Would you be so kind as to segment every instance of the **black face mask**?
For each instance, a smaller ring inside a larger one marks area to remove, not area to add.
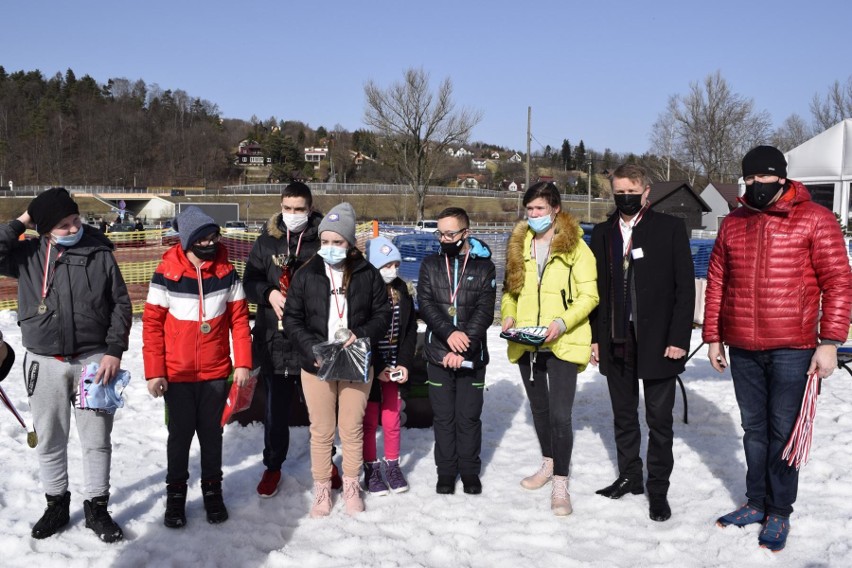
[[[196,244],[191,247],[191,252],[197,257],[202,260],[211,260],[215,257],[217,249],[217,244],[215,243],[208,244],[210,245],[203,246]]]
[[[746,186],[745,197],[746,202],[751,206],[757,209],[762,210],[767,207],[783,185],[777,181],[768,183],[762,183],[755,180],[752,184]]]
[[[615,205],[619,211],[625,215],[632,216],[637,214],[642,208],[642,194],[614,194]]]
[[[457,241],[449,242],[441,242],[440,244],[442,253],[449,257],[456,257],[460,252],[462,248],[464,243],[464,239],[462,238]]]

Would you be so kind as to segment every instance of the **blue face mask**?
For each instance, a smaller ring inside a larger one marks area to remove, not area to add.
[[[336,265],[342,262],[346,257],[348,252],[346,248],[335,246],[321,246],[318,252],[319,256],[321,256],[328,265]]]
[[[60,237],[50,234],[56,244],[67,248],[75,245],[79,242],[83,235],[83,227],[81,226],[78,231],[74,234],[70,234],[65,236]]]
[[[552,224],[552,217],[549,215],[533,218],[528,218],[528,224],[531,229],[536,233],[541,233],[545,232],[549,229]]]

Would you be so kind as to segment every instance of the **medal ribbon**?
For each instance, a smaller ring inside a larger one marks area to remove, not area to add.
[[[453,287],[453,279],[450,272],[450,266],[448,257],[445,254],[445,259],[449,286],[452,288],[450,294],[450,304],[454,307],[456,301],[462,280],[470,254],[470,250],[466,252],[461,274],[459,275],[454,288]]]
[[[206,313],[204,306],[203,283],[200,266],[196,266],[197,277],[199,296],[199,311],[200,319],[203,324]]]
[[[344,313],[346,309],[346,299],[344,294],[344,296],[342,308],[338,301],[338,295],[336,292],[336,286],[334,281],[333,270],[330,266],[326,265],[329,272],[329,276],[331,283],[332,296],[334,297],[336,310],[338,315],[339,323],[342,329],[342,322]]]
[[[302,239],[305,231],[302,231],[299,236],[297,243],[296,250],[294,256],[298,257],[300,250]],[[290,256],[290,231],[288,227],[287,232],[287,246],[288,256]]]
[[[52,247],[52,243],[48,239],[47,251],[46,251],[42,290],[42,297],[41,304],[44,306],[48,292],[56,273],[55,269],[50,275],[48,280],[50,265],[50,256]],[[57,255],[56,261],[62,256],[62,251],[60,250]]]

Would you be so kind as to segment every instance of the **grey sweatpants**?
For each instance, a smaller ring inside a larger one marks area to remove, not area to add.
[[[54,357],[39,355],[27,352],[24,364],[24,377],[35,428],[39,441],[37,448],[40,468],[40,479],[45,493],[49,495],[63,495],[68,489],[67,453],[70,427],[70,416],[73,408],[78,433],[83,453],[83,480],[86,500],[109,493],[109,484],[111,459],[111,434],[114,416],[106,413],[75,407],[81,369],[92,362],[100,362],[104,352],[93,352],[67,362],[60,361]]]

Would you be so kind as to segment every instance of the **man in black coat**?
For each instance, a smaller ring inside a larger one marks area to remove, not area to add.
[[[440,494],[454,494],[457,475],[461,476],[464,492],[470,494],[481,494],[482,486],[479,478],[482,429],[481,414],[483,403],[485,368],[489,360],[487,345],[487,329],[493,323],[496,295],[495,269],[488,246],[469,235],[469,217],[463,208],[447,208],[438,215],[438,231],[442,252],[425,258],[421,265],[417,290],[421,317],[427,324],[425,351],[430,399],[434,415],[435,457],[438,477],[436,492]]]
[[[289,419],[292,400],[301,372],[298,350],[286,336],[281,325],[286,298],[281,289],[281,275],[286,268],[291,274],[316,253],[319,247],[318,228],[323,216],[312,209],[312,195],[308,185],[294,181],[282,190],[281,212],[270,218],[254,244],[247,262],[243,282],[248,301],[258,305],[253,332],[253,358],[255,365],[260,367],[267,391],[263,462],[266,469],[257,490],[260,497],[272,497],[277,491],[281,468],[289,449]]]
[[[621,165],[612,175],[613,194],[617,210],[608,220],[594,227],[591,247],[596,257],[600,303],[590,318],[592,325],[592,364],[599,364],[601,373],[606,376],[612,403],[619,475],[615,483],[596,492],[608,498],[617,499],[628,493],[643,494],[643,466],[640,454],[641,435],[638,416],[639,380],[643,381],[646,413],[649,435],[647,452],[649,511],[651,520],[664,521],[672,516],[667,496],[673,463],[673,411],[677,375],[683,372],[690,342],[695,298],[694,271],[685,224],[683,220],[650,210],[650,183],[645,169],[634,165]]]

